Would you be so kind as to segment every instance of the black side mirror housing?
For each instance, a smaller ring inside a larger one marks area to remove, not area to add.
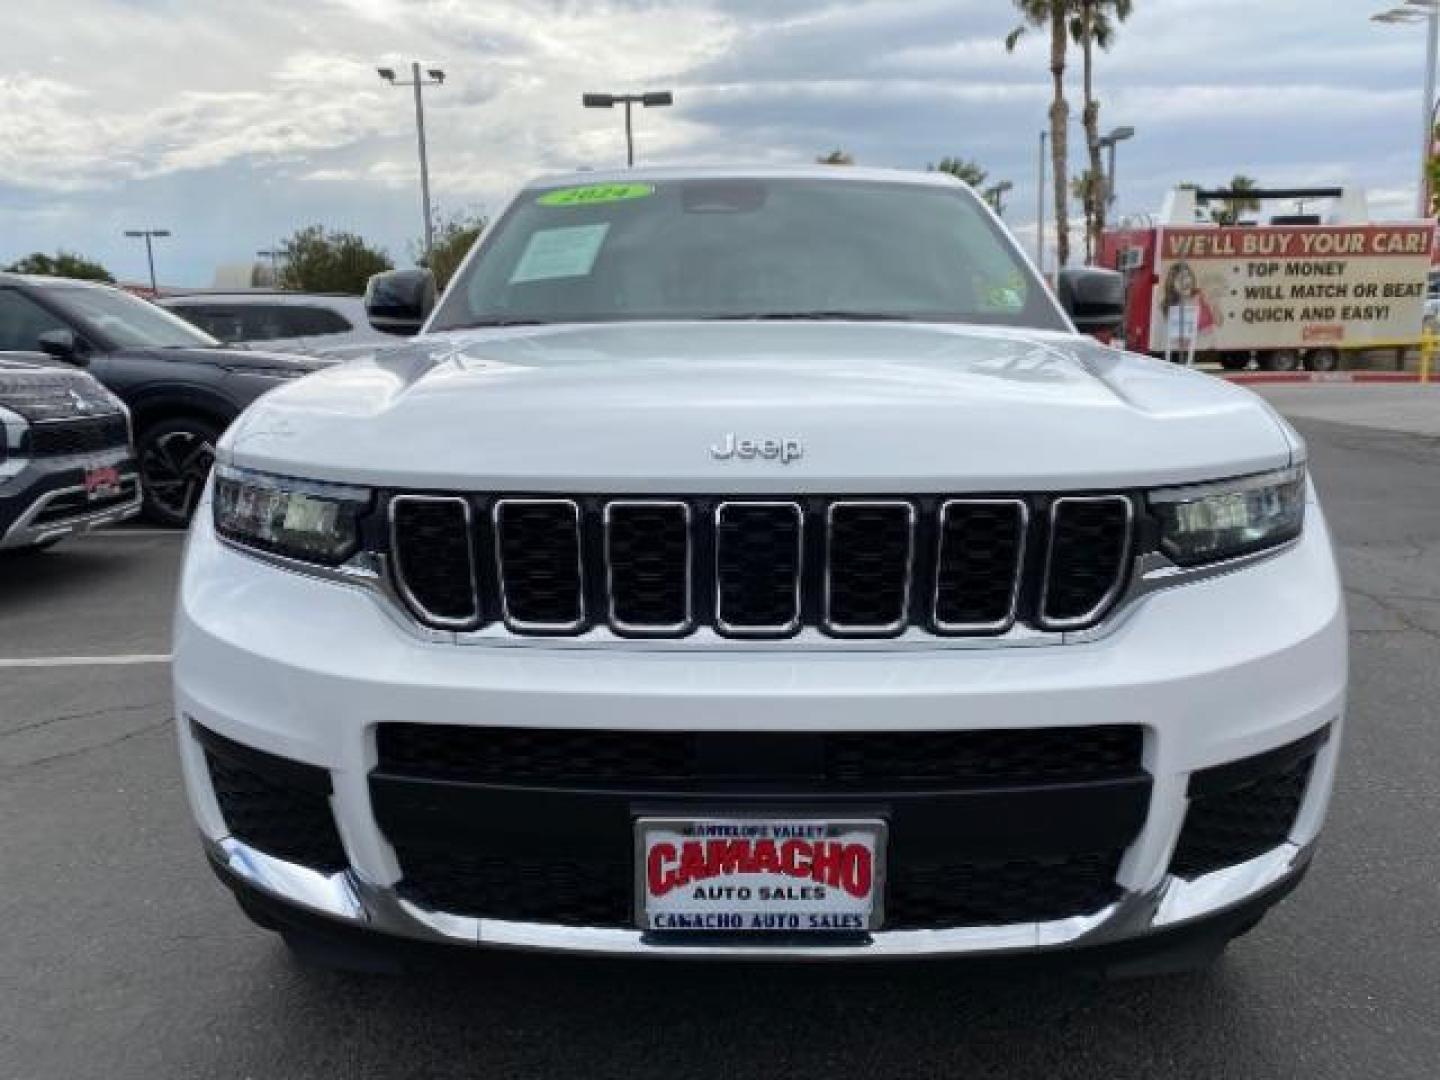
[[[1061,304],[1080,332],[1087,334],[1115,334],[1123,330],[1126,316],[1126,291],[1124,275],[1118,272],[1094,267],[1061,269],[1057,281],[1057,292]]]
[[[411,336],[419,332],[435,306],[437,294],[436,280],[432,272],[426,269],[406,269],[387,271],[373,275],[367,283],[364,302],[369,321],[376,330],[400,336]]]
[[[38,335],[37,343],[41,351],[51,357],[81,367],[87,366],[89,361],[73,331],[68,329],[55,329],[46,331]]]

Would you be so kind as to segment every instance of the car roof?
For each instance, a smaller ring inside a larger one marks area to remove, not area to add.
[[[838,183],[853,182],[885,183],[939,187],[967,186],[951,174],[940,171],[923,171],[815,164],[793,165],[729,166],[670,166],[584,171],[544,175],[531,180],[525,186],[525,190],[601,184],[617,184],[652,181],[703,179],[819,179]]]
[[[160,300],[161,304],[176,301],[182,302],[245,301],[310,302],[321,301],[363,303],[363,297],[357,294],[341,293],[303,292],[269,289],[243,289],[239,290],[188,290],[167,292]]]
[[[117,286],[107,283],[88,280],[43,275],[23,274],[0,270],[0,285],[23,285],[33,287],[59,286],[117,290]]]

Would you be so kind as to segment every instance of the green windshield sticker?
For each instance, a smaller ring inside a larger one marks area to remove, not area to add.
[[[539,230],[532,235],[510,278],[510,284],[515,284],[586,276],[590,274],[609,229],[609,223],[603,222],[599,224]]]
[[[539,205],[562,207],[596,205],[648,197],[654,193],[654,186],[645,184],[601,184],[551,191],[538,198]]]

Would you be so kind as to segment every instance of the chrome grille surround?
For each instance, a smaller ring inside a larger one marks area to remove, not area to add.
[[[1060,496],[1051,503],[1048,522],[1046,555],[1036,616],[1037,625],[1046,630],[1066,631],[1083,629],[1098,621],[1116,601],[1125,587],[1134,543],[1135,521],[1135,503],[1130,497],[1123,495],[1096,495],[1092,496]],[[1049,615],[1050,593],[1055,566],[1055,538],[1061,515],[1066,506],[1123,505],[1124,537],[1116,563],[1118,569],[1107,591],[1088,611],[1076,616],[1057,618]]]
[[[502,498],[495,502],[492,509],[492,520],[495,538],[494,549],[499,585],[499,595],[503,620],[508,628],[517,633],[528,634],[569,634],[580,630],[587,623],[586,583],[582,518],[579,504],[571,498]],[[576,558],[575,572],[577,577],[576,618],[568,621],[551,621],[529,620],[518,617],[513,613],[507,576],[505,552],[505,516],[507,509],[535,507],[562,507],[568,509],[573,523]]]
[[[772,500],[733,500],[718,502],[714,512],[715,581],[714,586],[715,626],[723,636],[764,638],[789,636],[799,630],[803,621],[803,585],[805,573],[805,514],[800,502]],[[789,510],[794,517],[796,533],[795,571],[793,576],[792,603],[793,615],[789,621],[771,624],[742,624],[730,622],[725,615],[723,572],[725,515],[731,511],[760,508]]]
[[[653,499],[616,499],[605,503],[602,514],[604,537],[608,626],[618,634],[626,636],[683,636],[694,629],[694,574],[695,542],[690,503],[679,500]],[[670,624],[631,623],[621,618],[617,611],[612,530],[616,513],[631,509],[651,511],[666,508],[678,509],[682,515],[686,537],[685,566],[683,578],[684,598],[684,617],[678,622]]]
[[[826,509],[825,552],[823,599],[823,627],[829,633],[842,637],[847,636],[886,637],[901,632],[909,622],[915,558],[917,511],[913,502],[898,500],[869,500],[843,499],[830,502]],[[888,623],[878,624],[843,623],[833,617],[834,543],[837,512],[848,509],[901,510],[906,516],[907,544],[898,616]]]
[[[938,517],[936,569],[931,608],[932,625],[938,632],[946,634],[999,634],[1009,631],[1016,623],[1029,539],[1031,517],[1028,503],[1020,499],[948,499],[941,504]],[[1013,571],[1008,612],[1002,619],[986,623],[950,622],[940,619],[941,581],[945,557],[945,545],[949,538],[946,523],[953,509],[978,506],[997,507],[1014,506],[1019,514],[1018,531],[1019,536]]]
[[[455,496],[398,495],[390,499],[387,511],[391,564],[396,589],[405,603],[422,622],[440,629],[461,631],[476,629],[482,622],[474,541],[474,525],[472,509],[469,500]],[[403,549],[397,521],[397,511],[407,505],[441,506],[459,504],[464,519],[470,594],[474,602],[472,615],[464,617],[446,616],[431,611],[412,590],[408,582],[401,553]]]

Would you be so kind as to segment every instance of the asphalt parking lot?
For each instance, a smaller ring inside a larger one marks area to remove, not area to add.
[[[0,563],[0,1070],[0,1077],[616,1076],[1277,1077],[1435,1077],[1440,1058],[1440,578],[1440,399],[1425,408],[1357,388],[1301,389],[1273,396],[1310,438],[1313,465],[1341,551],[1353,626],[1353,705],[1337,799],[1319,860],[1306,885],[1206,975],[1106,985],[1085,977],[933,964],[898,967],[700,967],[493,956],[417,978],[337,976],[296,968],[277,940],[249,926],[204,865],[190,825],[172,752],[166,664],[169,612],[182,538],[135,529],[80,540],[41,557]]]

